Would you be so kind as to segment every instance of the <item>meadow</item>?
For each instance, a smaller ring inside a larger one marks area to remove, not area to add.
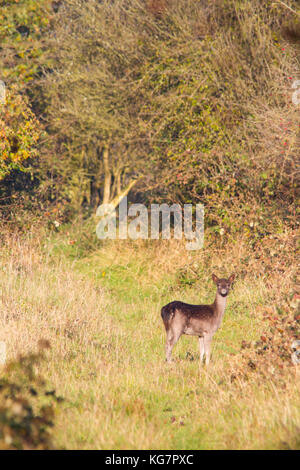
[[[47,339],[51,345],[45,362],[37,366],[38,371],[65,401],[55,406],[55,425],[51,432],[55,448],[88,449],[299,449],[300,410],[299,374],[287,356],[273,355],[268,349],[266,357],[257,354],[253,346],[265,335],[276,344],[276,336],[265,317],[266,312],[284,317],[284,309],[294,316],[297,306],[293,301],[297,273],[291,261],[295,253],[295,233],[282,233],[251,248],[246,236],[235,243],[207,241],[202,250],[187,253],[181,241],[105,241],[92,248],[84,228],[66,227],[55,233],[44,232],[4,238],[1,249],[1,340],[6,342],[8,360],[36,350],[38,339]],[[222,326],[213,339],[211,364],[207,367],[199,365],[198,340],[192,337],[182,337],[175,347],[171,364],[166,364],[164,353],[165,332],[160,315],[160,308],[171,300],[178,299],[192,303],[211,303],[216,292],[211,277],[212,271],[221,276],[236,272],[237,278],[230,296]],[[282,344],[285,337],[282,329],[279,338]],[[251,353],[251,363],[245,351]]]

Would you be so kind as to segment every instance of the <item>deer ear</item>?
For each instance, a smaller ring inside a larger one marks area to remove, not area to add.
[[[232,283],[233,282],[235,278],[235,274],[232,274],[229,278],[229,282]]]
[[[215,274],[212,274],[212,279],[214,283],[217,283],[219,279],[218,278]]]

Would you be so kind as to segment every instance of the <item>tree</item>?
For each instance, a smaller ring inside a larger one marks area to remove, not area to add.
[[[80,188],[75,195],[79,207],[85,202],[95,208],[100,202],[106,203],[119,196],[128,188],[133,186],[143,165],[139,157],[145,150],[145,141],[141,135],[138,113],[144,98],[136,85],[140,78],[140,66],[144,59],[144,51],[138,47],[140,36],[133,25],[136,19],[133,10],[126,7],[126,3],[117,2],[113,7],[109,1],[99,2],[95,0],[67,0],[61,8],[55,22],[53,35],[49,40],[50,55],[53,66],[42,82],[47,102],[48,130],[54,137],[55,150],[64,155],[62,165],[56,162],[58,172],[64,174],[66,186],[70,199],[75,196],[71,193],[80,180]],[[133,2],[135,9],[142,10],[138,2]]]
[[[5,99],[0,99],[0,183],[1,209],[11,207],[12,199],[17,203],[21,195],[32,191],[37,185],[37,169],[40,155],[41,139],[44,129],[40,121],[36,116],[36,110],[32,105],[32,83],[39,71],[39,62],[43,53],[42,41],[43,33],[49,28],[51,13],[51,0],[42,0],[38,2],[34,0],[10,0],[9,2],[0,0],[0,79],[5,85]],[[3,211],[6,215],[10,211]]]
[[[15,87],[6,92],[6,99],[0,106],[0,183],[12,170],[29,171],[30,167],[27,163],[37,157],[37,144],[42,132],[40,125],[30,108],[27,98],[17,93]]]
[[[278,140],[278,129],[283,110],[291,123],[291,133],[295,136],[296,116],[282,97],[282,82],[288,72],[291,76],[298,68],[296,54],[287,55],[284,64],[278,38],[282,25],[294,20],[294,14],[285,9],[278,10],[272,3],[229,1],[197,2],[190,0],[163,1],[89,0],[65,0],[53,25],[53,35],[48,41],[52,65],[42,82],[47,104],[48,131],[53,137],[55,155],[61,155],[61,162],[55,157],[54,166],[65,182],[64,190],[70,201],[76,201],[79,209],[84,203],[93,206],[116,199],[138,176],[142,176],[138,189],[143,200],[162,200],[182,203],[199,201],[206,204],[211,224],[229,221],[233,208],[243,218],[253,208],[273,197],[289,203],[294,199],[294,170],[298,139],[290,139],[287,156],[282,159],[282,147]],[[244,203],[245,199],[251,201],[250,206]]]

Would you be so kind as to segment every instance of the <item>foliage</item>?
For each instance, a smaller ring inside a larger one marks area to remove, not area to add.
[[[141,65],[147,52],[138,45],[142,24],[146,19],[142,7],[134,1],[128,10],[125,4],[118,2],[112,5],[109,1],[100,2],[95,1],[67,0],[62,5],[55,19],[52,34],[48,36],[49,60],[53,65],[41,80],[40,86],[43,92],[45,101],[48,131],[53,137],[53,155],[52,166],[58,175],[62,176],[64,183],[63,191],[70,204],[79,208],[83,205],[94,207],[99,204],[104,194],[105,152],[109,154],[108,170],[112,173],[110,185],[112,194],[143,170],[144,163],[145,145],[139,134],[139,123],[138,112],[144,100],[144,96],[134,87],[140,79]],[[61,156],[61,160],[55,157],[56,152]]]
[[[89,206],[102,199],[104,182],[103,148],[108,146],[114,175],[111,181],[112,189],[121,173],[124,181],[136,175],[144,176],[135,190],[136,197],[144,201],[203,202],[209,213],[207,225],[220,230],[222,225],[229,232],[239,230],[252,207],[266,216],[275,210],[291,214],[295,209],[297,179],[296,162],[299,152],[297,109],[289,106],[290,97],[282,96],[291,84],[286,77],[295,76],[299,67],[297,42],[286,42],[282,27],[297,26],[297,17],[288,8],[280,8],[270,1],[237,2],[233,0],[203,3],[183,0],[172,2],[123,2],[66,0],[53,21],[53,33],[48,37],[49,59],[53,65],[40,83],[45,97],[49,132],[53,135],[54,151],[62,155],[51,164],[63,178],[65,195],[70,204]]]
[[[299,373],[291,363],[291,341],[299,337],[299,315],[292,303],[299,298],[296,260],[299,138],[299,109],[291,103],[291,82],[299,73],[297,1],[169,0],[57,0],[0,0],[0,78],[7,84],[8,101],[1,109],[0,188],[14,230],[8,232],[1,226],[0,269],[1,303],[0,330],[12,356],[34,348],[40,331],[51,340],[53,353],[43,362],[42,353],[24,355],[8,365],[0,380],[0,447],[7,449],[89,448],[160,449],[299,448]],[[188,253],[181,240],[98,241],[95,235],[95,221],[89,214],[104,196],[105,182],[109,182],[111,195],[138,175],[142,177],[130,196],[140,202],[202,202],[205,206],[205,249]],[[164,331],[159,314],[161,306],[177,298],[188,303],[213,302],[212,273],[225,275],[236,271],[237,280],[230,294],[222,327],[214,337],[211,368],[198,368],[198,344],[189,337],[182,338],[174,352],[175,365],[166,366],[164,360]],[[40,376],[46,374],[69,401],[63,412],[54,416],[57,402],[61,401]],[[27,214],[11,204],[18,191],[26,194]],[[43,227],[35,225],[33,197],[38,201]],[[108,180],[105,174],[104,155],[108,156]]]
[[[239,376],[248,381],[251,372],[259,375],[265,379],[274,379],[281,383],[281,378],[287,368],[289,374],[292,366],[293,367],[291,358],[293,341],[300,339],[300,316],[299,311],[293,309],[291,298],[290,302],[275,308],[265,307],[256,310],[255,314],[260,316],[265,325],[259,340],[251,342],[243,341],[241,347],[242,351],[242,355],[239,366],[231,378],[232,382]],[[295,299],[297,294],[294,294]]]
[[[32,214],[37,208],[45,197],[38,189],[40,181],[48,179],[48,175],[39,169],[41,162],[41,148],[46,149],[42,138],[45,129],[41,123],[41,107],[38,99],[34,99],[33,79],[41,72],[40,67],[41,60],[46,67],[46,61],[42,61],[43,51],[43,35],[49,27],[52,9],[50,0],[42,0],[38,2],[33,0],[12,0],[8,2],[1,0],[0,23],[0,67],[1,73],[0,80],[5,83],[6,91],[6,102],[0,105],[1,134],[0,149],[0,182],[1,214],[6,220],[11,219],[16,221],[18,217],[17,212],[22,213],[24,208]]]
[[[226,227],[228,231],[240,228],[249,206],[268,211],[274,208],[272,201],[285,205],[286,210],[294,210],[295,189],[297,185],[296,163],[299,152],[298,123],[298,109],[290,107],[291,95],[288,99],[282,96],[282,88],[288,86],[287,73],[295,76],[299,68],[296,45],[289,46],[283,38],[278,39],[282,23],[294,21],[293,16],[273,8],[270,2],[229,2],[215,2],[206,9],[198,3],[180,2],[165,15],[165,23],[176,20],[176,32],[170,28],[169,41],[158,40],[156,54],[146,65],[142,75],[145,84],[144,92],[149,98],[144,111],[145,119],[150,119],[151,127],[152,158],[146,172],[154,174],[148,178],[148,189],[152,196],[165,200],[183,202],[203,201],[209,214],[206,224]],[[290,125],[279,138],[283,120]],[[268,92],[271,86],[273,91],[272,96]],[[285,47],[281,48],[280,39]]]
[[[129,3],[125,1],[67,0],[60,2],[22,0],[3,3],[0,33],[2,41],[1,70],[9,89],[16,80],[18,89],[25,89],[33,106],[32,111],[45,122],[48,137],[40,141],[35,177],[40,183],[40,190],[48,200],[61,203],[68,218],[85,207],[88,213],[105,197],[105,187],[112,197],[137,176],[143,176],[134,189],[136,198],[143,202],[203,202],[207,210],[207,227],[216,232],[234,233],[242,228],[251,211],[259,214],[265,219],[275,212],[283,219],[294,213],[298,182],[297,163],[299,152],[298,108],[291,105],[291,78],[295,77],[299,68],[297,35],[285,32],[297,30],[298,20],[294,12],[271,1],[237,2],[233,0],[202,3],[189,0],[142,2],[138,0]],[[26,133],[21,118],[19,134]],[[104,160],[105,151],[109,156],[106,169]],[[298,10],[294,2],[290,1],[291,10]]]
[[[57,397],[54,390],[49,390],[43,378],[37,374],[36,369],[45,358],[43,350],[49,346],[48,342],[43,340],[39,344],[39,349],[38,353],[33,353],[21,356],[18,359],[7,364],[4,374],[0,380],[0,449],[22,449],[41,450],[53,448],[51,430],[54,425],[55,407],[56,403],[62,401],[62,397]]]
[[[0,5],[1,9],[0,14],[0,33],[1,53],[0,57],[1,79],[9,84],[17,82],[19,87],[22,88],[34,79],[39,70],[39,60],[43,53],[42,42],[42,37],[45,31],[50,25],[51,0],[13,0],[7,1],[1,0]]]
[[[7,94],[5,103],[0,106],[0,124],[1,128],[0,133],[0,180],[9,175],[12,170],[27,171],[30,169],[28,162],[37,158],[37,146],[42,130],[40,124],[30,108],[27,97],[17,92],[17,88],[13,87]]]

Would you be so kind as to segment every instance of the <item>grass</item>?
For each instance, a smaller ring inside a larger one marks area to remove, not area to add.
[[[256,372],[251,372],[248,380],[231,380],[232,375],[241,365],[241,341],[256,341],[265,329],[260,312],[264,308],[277,305],[294,290],[296,272],[292,260],[293,234],[282,234],[280,241],[263,241],[254,253],[245,239],[234,245],[229,242],[216,246],[209,244],[200,252],[188,253],[179,242],[108,242],[93,249],[84,250],[79,236],[73,245],[68,244],[70,237],[64,231],[48,237],[7,238],[1,248],[0,275],[1,295],[0,340],[7,343],[8,359],[35,349],[38,339],[45,338],[51,342],[47,363],[39,366],[43,375],[65,400],[58,410],[54,432],[55,445],[60,448],[81,449],[257,449],[300,448],[299,436],[300,418],[299,376],[292,367],[286,369],[283,388],[276,376],[263,382]],[[182,337],[174,349],[174,362],[169,365],[164,362],[165,333],[160,316],[161,306],[176,298],[192,303],[213,301],[215,293],[211,277],[212,271],[226,275],[235,270],[238,277],[230,296],[222,327],[216,334],[213,341],[211,366],[200,368],[197,338]],[[269,243],[280,251],[280,261],[274,254],[271,272],[267,257],[258,258],[258,252],[265,253],[270,249]],[[189,284],[181,283],[182,272],[192,280]],[[248,257],[246,269],[243,262]]]

